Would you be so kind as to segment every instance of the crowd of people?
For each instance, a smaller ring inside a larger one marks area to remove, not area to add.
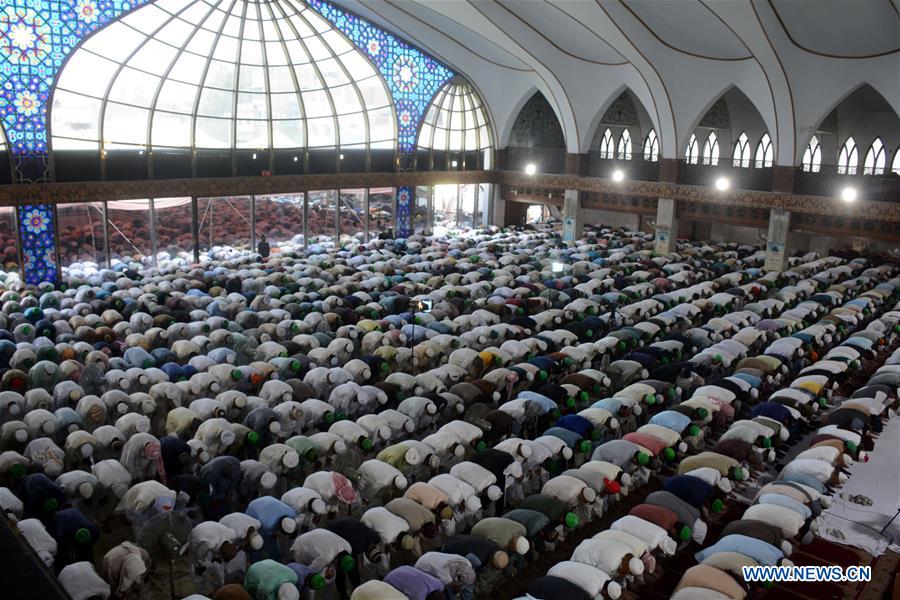
[[[865,460],[888,409],[896,406],[900,369],[889,364],[839,406],[832,391],[865,361],[898,342],[900,285],[895,264],[863,257],[793,257],[786,273],[763,271],[765,252],[753,246],[680,241],[674,254],[655,256],[651,234],[593,227],[576,243],[564,243],[552,227],[515,230],[484,229],[459,236],[377,240],[343,247],[301,246],[268,257],[225,250],[195,266],[178,257],[154,267],[122,261],[113,270],[81,265],[67,272],[66,286],[27,289],[10,279],[0,297],[0,505],[19,533],[73,598],[146,598],[415,600],[497,598],[539,558],[577,540],[572,555],[528,583],[527,596],[537,600],[620,597],[624,589],[642,590],[663,560],[702,546],[674,593],[677,598],[742,598],[751,590],[739,575],[740,566],[789,564],[793,548],[815,535],[818,515],[854,460]],[[754,495],[753,504],[712,542],[708,526],[793,440],[816,428],[812,442]],[[643,499],[597,534],[595,524],[637,495]]]

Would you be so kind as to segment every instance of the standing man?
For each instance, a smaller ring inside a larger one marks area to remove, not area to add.
[[[270,252],[270,247],[264,235],[260,235],[260,240],[257,247],[257,251],[261,258],[265,260],[269,258]]]

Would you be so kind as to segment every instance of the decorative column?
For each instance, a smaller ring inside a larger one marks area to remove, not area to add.
[[[789,256],[788,242],[790,229],[790,212],[780,208],[771,210],[766,245],[766,256],[765,269],[780,272],[787,268],[787,260]],[[797,168],[792,166],[775,165],[772,170],[772,191],[784,194],[792,194],[794,190],[794,185]]]
[[[674,199],[660,198],[658,203],[655,232],[655,246],[654,250],[657,255],[665,255],[671,253],[676,248],[677,230],[676,205]]]
[[[567,189],[564,194],[563,215],[563,230],[562,237],[563,241],[573,241],[583,235],[583,217],[580,210],[579,201],[579,191]]]
[[[396,205],[396,227],[395,236],[405,238],[411,236],[413,232],[412,226],[413,198],[413,189],[409,186],[401,186],[397,188]]]
[[[50,180],[47,131],[48,104],[52,85],[69,54],[89,34],[124,13],[147,2],[149,0],[110,0],[75,2],[71,0],[5,0],[0,7],[0,119],[14,160],[16,184],[44,183]],[[23,280],[28,284],[55,283],[58,278],[55,228],[56,211],[54,205],[35,203],[18,207],[17,214],[19,239],[23,261],[22,268]]]
[[[770,213],[768,233],[766,245],[766,259],[764,268],[769,271],[775,271],[780,272],[785,270],[788,256],[787,240],[790,227],[790,212],[781,208],[773,208]]]

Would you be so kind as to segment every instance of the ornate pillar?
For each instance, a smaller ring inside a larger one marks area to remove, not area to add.
[[[395,233],[396,237],[406,238],[412,235],[413,190],[410,186],[401,186],[397,188],[396,205],[396,228]]]
[[[766,245],[766,256],[765,269],[780,272],[785,270],[790,251],[788,246],[790,227],[790,212],[784,209],[771,209]],[[795,167],[775,166],[772,172],[772,191],[787,194],[792,194],[797,170]]]
[[[659,198],[658,203],[655,232],[655,253],[658,255],[664,255],[672,252],[676,248],[677,230],[676,205],[674,199]]]
[[[790,227],[790,212],[781,208],[773,208],[770,213],[768,233],[766,245],[766,253],[765,270],[781,272],[785,270],[789,253],[787,245],[787,240]]]
[[[583,217],[580,210],[579,195],[579,190],[566,189],[564,194],[563,215],[563,232],[562,237],[563,241],[573,241],[583,235]]]
[[[144,4],[149,0],[110,0],[102,2],[73,2],[69,0],[5,0],[0,8],[0,39],[13,42],[0,44],[0,121],[3,125],[10,150],[14,159],[16,184],[46,182],[50,180],[48,153],[47,120],[52,85],[69,54],[88,35],[125,12]],[[58,276],[58,260],[56,254],[56,211],[54,205],[34,203],[17,207],[17,227],[23,262],[22,267],[23,279],[27,284],[56,283]]]

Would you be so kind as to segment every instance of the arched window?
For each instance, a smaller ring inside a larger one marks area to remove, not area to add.
[[[755,162],[755,168],[769,168],[773,166],[774,158],[774,149],[769,136],[766,132],[762,137],[756,149]]]
[[[869,175],[883,175],[885,170],[886,157],[883,144],[879,138],[875,138],[866,155],[864,165],[864,174]]]
[[[631,160],[632,156],[631,137],[628,128],[624,129],[619,141],[617,154],[618,160]]]
[[[615,144],[610,129],[607,127],[600,144],[600,159],[611,159],[615,158]]]
[[[737,142],[735,145],[733,155],[733,166],[736,167],[749,168],[750,164],[750,153],[749,142],[746,133],[742,132],[739,137]]]
[[[417,144],[420,149],[427,150],[431,149],[452,152],[466,152],[483,150],[491,147],[491,138],[486,116],[477,94],[470,84],[457,80],[448,83],[439,91],[426,114],[420,130]]]
[[[142,150],[146,147],[209,149],[396,149],[399,129],[389,87],[366,53],[351,43],[316,11],[301,3],[186,1],[178,2],[151,2],[89,36],[68,58],[55,87],[51,117],[53,149]],[[408,72],[419,78],[418,72],[405,67],[398,80]]]
[[[686,152],[686,162],[690,164],[697,164],[699,161],[699,147],[698,142],[695,135],[693,133],[689,140]]]
[[[858,153],[854,139],[850,135],[847,139],[838,156],[838,174],[844,174],[855,175],[858,163]]]
[[[659,158],[659,143],[655,131],[651,129],[644,142],[644,160],[650,162],[657,162]]]
[[[704,165],[709,165],[714,166],[718,165],[719,155],[719,144],[715,132],[711,132],[707,138],[703,148],[702,160]]]
[[[819,172],[821,167],[821,147],[815,134],[811,139],[804,153],[802,161],[802,170],[806,172]]]
[[[900,146],[895,151],[891,169],[894,174],[900,175]]]

